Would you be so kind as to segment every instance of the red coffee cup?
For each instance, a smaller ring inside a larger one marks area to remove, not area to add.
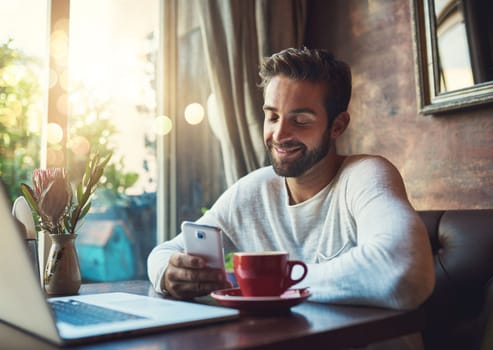
[[[279,296],[291,286],[303,280],[307,273],[307,265],[301,261],[293,260],[289,260],[289,256],[287,252],[279,251],[267,251],[265,252],[239,252],[233,254],[234,274],[243,296],[251,297],[260,296]],[[301,266],[303,270],[302,276],[296,279],[291,278],[293,267],[297,265]]]

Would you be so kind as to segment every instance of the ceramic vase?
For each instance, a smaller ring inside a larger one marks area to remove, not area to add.
[[[76,234],[50,234],[51,246],[47,259],[44,274],[44,287],[46,292],[51,295],[70,295],[77,294],[81,285],[81,278],[79,262],[77,252],[75,248],[75,244]]]
[[[38,232],[37,238],[38,260],[38,265],[39,269],[38,271],[40,279],[40,284],[44,290],[44,273],[49,253],[51,246],[51,241],[50,237],[49,232],[42,230]]]

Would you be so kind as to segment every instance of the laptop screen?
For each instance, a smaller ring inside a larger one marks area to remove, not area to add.
[[[45,295],[41,288],[39,277],[36,272],[29,254],[24,236],[11,213],[11,206],[2,186],[0,193],[0,220],[2,224],[0,230],[0,282],[0,319],[6,322],[56,341],[59,337],[52,314],[45,300]]]

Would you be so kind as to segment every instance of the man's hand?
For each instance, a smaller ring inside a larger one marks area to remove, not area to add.
[[[171,296],[182,299],[188,299],[205,295],[215,290],[227,288],[231,288],[232,284],[227,279],[224,271],[206,267],[206,262],[203,258],[182,253],[176,253],[171,256],[161,284],[164,288]]]

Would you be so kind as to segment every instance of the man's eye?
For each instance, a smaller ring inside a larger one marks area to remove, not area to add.
[[[299,117],[295,118],[295,120],[296,124],[301,125],[305,125],[309,124],[310,120],[308,118],[302,117]]]
[[[304,126],[310,124],[314,119],[312,115],[302,114],[298,114],[294,119],[294,120],[297,125]]]

